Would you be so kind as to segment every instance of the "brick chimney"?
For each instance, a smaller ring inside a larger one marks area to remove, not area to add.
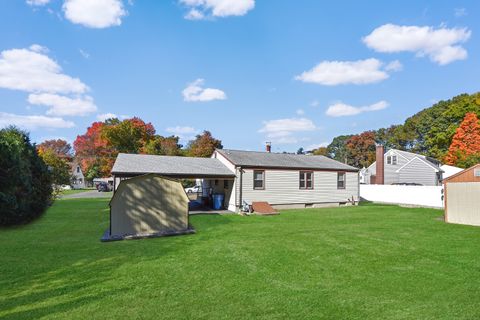
[[[271,151],[271,142],[266,142],[266,152],[270,153]]]
[[[384,146],[380,144],[376,144],[376,171],[375,184],[379,184],[383,185],[384,183]]]

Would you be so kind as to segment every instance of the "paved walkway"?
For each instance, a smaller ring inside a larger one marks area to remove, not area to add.
[[[61,198],[66,199],[74,199],[93,198],[111,198],[113,193],[114,192],[99,192],[96,190],[91,190],[93,191],[89,191],[71,194],[62,196]]]

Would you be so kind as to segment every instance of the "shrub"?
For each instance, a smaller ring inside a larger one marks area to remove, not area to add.
[[[42,214],[50,203],[52,190],[51,183],[51,178],[47,167],[43,161],[38,155],[35,146],[31,144],[28,134],[14,127],[10,127],[5,129],[0,130],[0,225],[11,225],[24,223],[28,222]]]

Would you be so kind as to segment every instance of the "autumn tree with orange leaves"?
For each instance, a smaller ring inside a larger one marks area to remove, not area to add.
[[[450,165],[454,165],[466,168],[480,162],[480,125],[479,120],[476,114],[472,112],[466,113],[464,119],[454,134],[452,141],[445,159],[446,163]]]
[[[87,180],[90,180],[96,177],[106,177],[110,175],[110,171],[114,163],[117,152],[112,148],[108,146],[108,141],[104,138],[103,133],[106,123],[102,122],[94,122],[87,130],[85,134],[77,136],[76,140],[74,142],[75,155],[81,166],[83,172]]]

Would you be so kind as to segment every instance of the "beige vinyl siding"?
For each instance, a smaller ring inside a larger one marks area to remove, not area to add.
[[[399,171],[399,183],[418,183],[427,186],[434,186],[438,184],[436,170],[422,160],[415,158]]]
[[[359,192],[358,187],[358,172],[346,172],[346,189],[337,189],[337,171],[314,171],[313,179],[314,189],[299,189],[299,174],[300,170],[281,170],[265,169],[265,190],[254,190],[253,185],[253,169],[244,169],[243,178],[242,199],[250,203],[253,201],[266,201],[273,205],[288,204],[317,203],[331,203],[346,202],[353,196],[357,201]]]
[[[480,197],[480,183],[476,182],[461,182],[457,183],[446,183],[446,193],[447,199],[446,204],[447,222],[454,223],[471,225],[480,226],[480,207],[478,204]]]
[[[180,182],[165,178],[153,174],[149,174],[121,181],[110,203],[111,211],[111,236],[139,235],[147,235],[157,233],[163,233],[183,231],[188,229],[188,199]]]

